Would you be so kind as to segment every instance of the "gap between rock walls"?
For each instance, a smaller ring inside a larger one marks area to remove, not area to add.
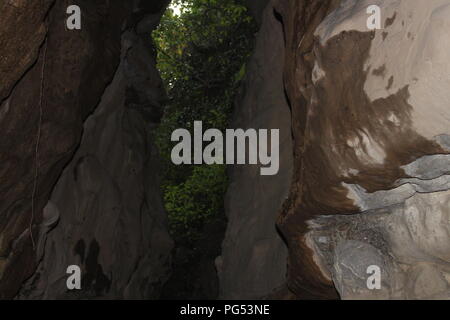
[[[173,300],[324,299],[386,300],[450,299],[449,239],[450,174],[449,56],[448,39],[450,4],[444,0],[382,0],[374,4],[367,0],[252,0],[57,1],[10,1],[0,2],[0,193],[0,299],[77,299]]]

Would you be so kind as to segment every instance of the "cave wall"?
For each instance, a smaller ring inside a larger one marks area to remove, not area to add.
[[[273,0],[266,2],[248,2],[260,25],[255,52],[247,67],[247,75],[236,102],[233,126],[243,128],[280,128],[280,173],[276,176],[260,176],[258,167],[236,166],[229,169],[230,183],[225,202],[229,221],[221,256],[216,259],[222,298],[258,298],[262,297],[372,299],[449,299],[450,287],[450,170],[449,21],[450,0],[302,0]],[[164,97],[148,35],[156,25],[167,1],[75,1],[86,14],[81,31],[69,31],[64,27],[68,2],[56,0],[33,1],[0,0],[0,161],[0,298],[156,298],[169,272],[171,241],[167,234],[159,187],[157,157],[151,136],[151,127],[158,122]],[[66,269],[71,263],[83,267],[83,290],[72,294],[65,289]],[[372,4],[381,6],[383,27],[375,32],[366,29],[367,7]],[[381,267],[382,290],[368,290],[365,283],[369,264]]]
[[[243,128],[276,126],[292,135],[292,141],[285,139],[280,148],[292,144],[292,150],[284,151],[284,159],[292,163],[292,170],[284,163],[283,179],[260,177],[251,167],[231,168],[231,181],[226,200],[229,223],[222,254],[218,261],[223,297],[234,298],[263,296],[305,299],[448,299],[450,292],[449,254],[450,250],[449,153],[450,121],[448,21],[450,4],[448,0],[419,1],[393,0],[361,1],[349,0],[270,1],[263,16],[254,56],[247,71],[247,78],[236,106],[235,125]],[[367,25],[369,5],[378,5],[381,10],[382,29],[369,31]],[[284,259],[283,245],[273,229],[274,217],[288,248],[287,277],[274,259]],[[381,290],[370,290],[367,285],[369,266],[377,266],[381,271]],[[286,200],[284,190],[291,180]],[[261,9],[253,6],[252,13]],[[283,281],[288,291],[283,290]]]
[[[158,296],[158,289],[168,272],[169,254],[172,245],[167,233],[160,197],[155,150],[150,133],[151,126],[159,121],[164,92],[157,72],[149,34],[157,25],[167,1],[76,1],[70,4],[65,1],[10,1],[0,1],[0,41],[1,45],[0,74],[4,76],[0,86],[1,176],[0,199],[0,298],[12,298],[20,292],[20,298],[55,298],[80,297],[141,298]],[[75,296],[68,294],[65,286],[66,268],[73,263],[82,266],[84,291]],[[79,5],[82,11],[82,30],[66,30],[66,10],[69,4]]]
[[[449,298],[450,209],[449,202],[449,146],[450,120],[449,71],[448,22],[450,2],[446,0],[423,1],[362,1],[347,0],[343,1],[289,1],[284,12],[288,50],[285,68],[285,85],[291,104],[294,141],[294,176],[289,197],[277,222],[288,242],[289,252],[288,287],[298,297],[361,299],[422,299]],[[367,7],[374,4],[381,8],[382,29],[370,31],[367,27]],[[381,268],[381,290],[370,290],[367,286],[367,268],[374,265]]]
[[[225,199],[225,207],[228,223],[226,234],[222,247],[222,255],[216,261],[220,282],[220,297],[227,299],[242,299],[261,298],[268,295],[285,284],[287,253],[286,247],[276,228],[276,218],[283,202],[287,196],[292,174],[292,139],[290,127],[290,112],[283,85],[283,73],[285,49],[282,23],[277,19],[276,8],[276,1],[270,1],[263,11],[261,7],[262,2],[252,11],[258,16],[261,26],[256,38],[254,53],[247,65],[246,78],[235,103],[235,109],[232,124],[232,128],[280,129],[280,170],[276,176],[261,176],[259,167],[250,165],[234,166],[229,168],[229,184]]]

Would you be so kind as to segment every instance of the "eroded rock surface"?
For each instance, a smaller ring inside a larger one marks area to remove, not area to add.
[[[2,45],[0,72],[2,76],[0,122],[1,143],[0,236],[0,298],[12,298],[20,292],[19,298],[154,298],[167,275],[171,245],[166,229],[157,176],[156,155],[150,134],[151,126],[159,120],[164,94],[156,68],[149,35],[156,26],[167,1],[74,1],[82,9],[82,29],[71,31],[65,29],[67,3],[60,1],[11,1],[0,1],[0,41]],[[68,294],[65,282],[67,266],[79,265],[83,272],[83,290],[74,295]]]
[[[257,37],[255,52],[247,67],[247,77],[241,93],[236,102],[233,127],[247,129],[280,129],[280,172],[274,176],[261,176],[259,166],[235,166],[229,170],[230,183],[225,200],[227,216],[229,220],[221,257],[216,260],[221,286],[221,297],[227,299],[247,299],[264,297],[285,284],[287,251],[285,244],[276,229],[276,218],[282,204],[288,193],[292,172],[292,142],[290,126],[290,110],[285,96],[283,83],[284,47],[282,24],[278,21],[275,9],[276,1],[270,1],[261,17],[262,25]],[[260,12],[261,8],[258,5],[254,12]]]
[[[332,299],[450,299],[450,83],[449,0],[272,0],[251,6],[261,27],[255,52],[248,66],[246,79],[237,103],[234,126],[242,128],[280,128],[280,173],[276,176],[259,176],[259,167],[241,166],[230,168],[230,185],[225,202],[229,222],[221,256],[216,261],[223,298],[260,298],[265,296]],[[76,1],[89,15],[81,31],[68,32],[64,27],[66,5],[61,1],[40,1],[0,0],[0,77],[0,163],[0,298],[156,298],[168,272],[170,244],[159,194],[155,149],[150,134],[151,125],[158,121],[163,94],[146,36],[157,24],[165,1]],[[84,290],[75,294],[65,292],[66,267],[72,263],[82,266]],[[368,5],[381,7],[382,29],[373,31],[367,29]],[[379,266],[381,287],[372,291],[367,284],[369,266]]]
[[[401,298],[449,298],[450,235],[449,174],[450,97],[449,90],[450,49],[448,40],[450,5],[449,0],[421,1],[362,1],[346,0],[340,1],[301,2],[291,1],[284,13],[287,39],[286,89],[291,102],[294,140],[294,180],[289,198],[279,220],[279,225],[290,246],[288,286],[299,297],[331,298],[336,296],[335,288],[344,299]],[[367,30],[367,7],[375,4],[381,8],[382,30]],[[373,264],[381,267],[381,290],[370,290],[366,284],[367,268]],[[305,21],[305,27],[297,21]]]

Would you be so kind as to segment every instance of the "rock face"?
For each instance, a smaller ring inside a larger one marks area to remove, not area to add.
[[[262,25],[257,37],[255,52],[247,67],[247,76],[240,95],[237,99],[233,124],[235,128],[280,129],[280,172],[274,176],[260,176],[260,168],[253,166],[235,166],[229,170],[230,182],[225,199],[226,211],[229,222],[223,245],[222,256],[216,260],[221,286],[221,297],[227,299],[243,299],[260,298],[285,284],[287,251],[285,244],[276,229],[276,218],[288,193],[292,172],[292,139],[290,127],[290,112],[283,85],[284,45],[282,24],[277,19],[274,1],[268,4],[260,18]],[[258,5],[254,12],[262,12]]]
[[[289,198],[279,219],[278,224],[288,242],[289,256],[288,287],[299,297],[336,298],[336,289],[341,297],[347,299],[396,298],[450,298],[450,201],[450,165],[449,161],[450,115],[449,73],[450,69],[449,30],[450,0],[421,1],[391,0],[367,1],[345,0],[339,1],[291,1],[286,4],[283,16],[285,22],[287,55],[285,69],[285,85],[291,104],[294,141],[294,176]],[[377,5],[381,8],[382,30],[369,30],[367,7]],[[367,285],[371,265],[381,269],[381,289],[372,291]]]
[[[229,221],[221,256],[215,260],[220,280],[220,296],[227,299],[272,297],[337,299],[450,299],[450,90],[450,41],[450,0],[274,0],[249,3],[260,25],[255,52],[248,65],[246,79],[236,104],[234,128],[280,129],[280,172],[275,176],[260,176],[257,166],[230,167],[230,184],[225,201]],[[65,30],[66,6],[62,1],[0,0],[0,163],[0,298],[156,298],[168,276],[172,243],[168,235],[159,190],[157,158],[151,135],[152,126],[159,121],[163,93],[148,35],[158,22],[166,1],[74,1],[83,9],[82,31]],[[79,265],[83,271],[82,290],[72,293],[66,291],[67,266]],[[380,31],[367,29],[368,7],[376,4],[380,9],[382,25]]]
[[[169,256],[172,244],[166,230],[164,212],[160,201],[157,159],[150,132],[151,127],[159,120],[164,92],[156,69],[149,34],[156,26],[167,1],[122,1],[112,3],[108,1],[75,1],[82,11],[82,30],[65,30],[67,4],[61,1],[0,1],[1,23],[0,41],[2,48],[0,63],[0,75],[5,75],[0,86],[1,176],[0,199],[0,298],[93,298],[153,298],[158,296],[159,288],[169,272]],[[82,270],[82,290],[74,295],[67,293],[66,282],[68,265],[79,265]]]
[[[347,0],[332,0],[278,1],[272,0],[267,6],[262,19],[258,42],[237,107],[235,125],[243,128],[278,127],[285,133],[281,146],[285,162],[280,177],[261,177],[251,168],[233,168],[226,202],[229,222],[222,255],[218,260],[223,298],[246,298],[266,295],[284,282],[295,298],[346,299],[450,299],[450,90],[450,45],[448,40],[450,9],[450,1],[388,0],[367,1]],[[289,248],[287,279],[279,259],[284,259],[283,245],[273,229],[273,217],[279,214],[277,224]],[[366,10],[372,5],[378,5],[381,16],[381,30],[368,30],[367,21],[372,15]],[[286,186],[291,181],[289,196],[284,202]],[[290,297],[281,290],[275,296]],[[257,12],[262,8],[254,6],[252,11]],[[281,64],[284,69],[281,87]]]

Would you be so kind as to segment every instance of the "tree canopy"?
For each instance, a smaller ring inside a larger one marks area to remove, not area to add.
[[[178,16],[170,7],[162,18],[160,26],[152,35],[158,55],[158,67],[167,90],[169,100],[160,126],[156,134],[157,143],[163,160],[164,174],[163,189],[166,209],[168,213],[170,230],[176,241],[188,243],[197,240],[205,223],[217,218],[223,218],[223,197],[227,183],[226,171],[224,165],[175,166],[171,161],[170,156],[173,145],[170,140],[172,132],[178,128],[192,129],[195,120],[202,121],[204,129],[215,128],[223,130],[227,127],[233,107],[233,100],[241,79],[245,74],[245,64],[253,48],[253,40],[256,27],[245,6],[238,0],[175,0],[171,2],[181,9]]]

